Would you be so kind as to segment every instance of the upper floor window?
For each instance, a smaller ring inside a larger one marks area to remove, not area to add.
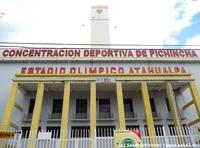
[[[87,99],[77,99],[76,102],[76,113],[87,113]]]
[[[99,99],[99,118],[110,118],[111,116],[111,112],[110,99]]]
[[[52,112],[55,113],[62,113],[62,106],[63,100],[61,99],[54,99],[53,102],[53,108]]]
[[[133,112],[133,108],[132,99],[124,99],[124,108],[125,112],[129,113],[127,112]]]
[[[170,106],[168,98],[165,98],[166,105],[167,107],[167,109],[170,113]]]
[[[156,107],[155,103],[154,98],[150,98],[150,103],[152,112],[156,113],[154,112],[156,112]]]
[[[29,109],[29,113],[33,113],[34,108],[35,104],[35,99],[30,99]]]
[[[99,99],[99,112],[106,113],[110,113],[110,99]]]

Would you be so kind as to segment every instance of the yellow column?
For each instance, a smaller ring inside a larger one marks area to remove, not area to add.
[[[69,111],[70,95],[70,82],[65,82],[64,89],[63,104],[62,109],[62,113],[61,128],[61,135],[60,137],[61,143],[60,147],[62,148],[66,148],[67,140],[66,142],[67,136],[68,121]]]
[[[33,114],[31,126],[29,137],[28,146],[28,148],[35,148],[36,140],[37,133],[40,119],[41,112],[43,99],[44,91],[44,83],[42,82],[41,81],[38,85],[36,97],[35,104],[33,112]]]
[[[197,88],[194,81],[190,82],[189,81],[189,86],[193,101],[197,112],[198,117],[200,120],[200,96]]]
[[[1,126],[1,130],[7,130],[9,129],[10,121],[12,117],[12,114],[16,99],[17,92],[18,88],[18,84],[17,82],[13,82],[8,98],[4,114]]]
[[[179,111],[177,107],[177,105],[175,101],[175,97],[172,86],[170,82],[168,82],[166,83],[166,87],[167,97],[169,102],[170,110],[172,114],[172,118],[177,132],[177,135],[179,135],[178,141],[179,143],[183,143],[184,141],[183,137],[182,139],[181,137],[182,133],[183,135],[181,127],[181,122],[179,118]]]
[[[170,110],[172,114],[172,118],[175,126],[177,127],[181,127],[180,119],[179,118],[179,114],[178,114],[179,112],[176,105],[175,98],[175,97],[172,86],[170,82],[167,82],[166,85],[167,98],[169,102]]]
[[[95,135],[96,123],[96,82],[91,82],[90,85],[90,136],[92,139]]]
[[[120,129],[126,129],[125,118],[124,108],[123,97],[122,83],[118,81],[117,83],[116,81],[116,88],[117,100],[118,112],[119,126]]]
[[[155,132],[154,123],[152,115],[152,112],[150,104],[149,95],[148,90],[147,83],[146,81],[142,81],[141,84],[142,99],[143,99],[144,108],[146,119],[148,131],[150,138],[150,143],[153,145],[157,144],[157,141],[155,136],[156,136]],[[150,147],[154,147],[156,146],[152,146]]]
[[[96,82],[91,82],[90,85],[90,138],[92,138],[92,143],[91,141],[90,148],[94,147],[93,146],[94,135],[95,137],[96,135],[95,136],[96,124]]]

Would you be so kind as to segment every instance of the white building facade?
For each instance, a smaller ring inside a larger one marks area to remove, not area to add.
[[[199,68],[200,56],[200,50],[196,49],[158,49],[114,48],[107,46],[102,47],[98,44],[109,44],[109,37],[107,11],[107,6],[94,6],[92,10],[91,29],[92,27],[92,47],[83,48],[77,47],[73,47],[57,48],[53,47],[43,48],[1,48],[0,53],[0,64],[1,74],[0,81],[1,87],[0,92],[1,96],[0,115],[1,130],[15,129],[23,132],[22,137],[37,138],[37,134],[31,131],[41,130],[58,131],[56,138],[67,139],[77,137],[112,137],[114,129],[146,129],[146,136],[181,135],[188,134],[188,127],[194,127],[198,134],[200,118],[200,98],[199,94],[200,86]],[[174,127],[182,127],[183,129],[174,131]],[[150,143],[158,143],[154,138]],[[27,136],[25,131],[30,131]],[[163,129],[169,129],[164,132]]]

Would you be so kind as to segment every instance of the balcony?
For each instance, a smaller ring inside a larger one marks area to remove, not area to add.
[[[182,112],[180,112],[180,120],[185,120],[186,119],[184,113]],[[172,113],[170,112],[168,112],[166,118],[167,116],[167,120],[172,120]]]
[[[156,120],[161,120],[162,119],[161,116],[160,112],[152,112],[153,119]]]
[[[24,120],[24,122],[28,122],[32,120],[32,115],[34,114],[30,113],[26,113],[28,114],[24,114],[23,122]]]
[[[88,117],[87,113],[75,113],[72,118],[72,121],[89,121],[89,115]]]
[[[48,115],[48,121],[60,121],[62,116],[62,113],[52,113]]]
[[[125,112],[125,117],[127,121],[138,120],[137,114],[134,112]]]
[[[162,120],[162,118],[160,112],[152,112],[153,121],[154,120]],[[146,120],[146,116],[144,114],[144,120]]]
[[[113,113],[109,112],[99,112],[99,114],[97,116],[97,120],[100,121],[110,121],[114,120],[113,115]]]

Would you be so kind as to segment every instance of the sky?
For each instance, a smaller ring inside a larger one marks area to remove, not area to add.
[[[146,44],[169,45],[189,45],[193,44],[200,45],[200,0],[31,0],[0,0],[0,41],[17,42],[26,42],[71,43],[80,43],[87,44],[91,43],[90,21],[91,15],[91,5],[108,5],[110,37],[111,44]]]

